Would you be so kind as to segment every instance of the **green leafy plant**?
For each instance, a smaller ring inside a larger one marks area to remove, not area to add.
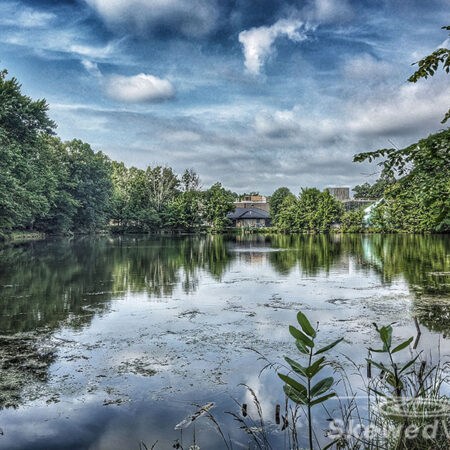
[[[285,383],[283,388],[288,398],[298,405],[303,405],[307,407],[309,445],[311,450],[313,449],[312,425],[312,418],[311,411],[313,406],[322,403],[336,395],[331,389],[334,383],[333,377],[325,377],[316,382],[315,378],[327,364],[326,357],[322,355],[330,350],[343,340],[343,338],[337,340],[321,348],[316,349],[315,342],[317,335],[317,329],[314,329],[305,315],[301,312],[298,312],[297,317],[301,330],[291,326],[289,328],[290,333],[296,340],[297,349],[308,358],[308,365],[304,366],[297,362],[287,357],[285,359],[293,371],[303,382],[303,384],[290,376],[278,373],[278,375]]]

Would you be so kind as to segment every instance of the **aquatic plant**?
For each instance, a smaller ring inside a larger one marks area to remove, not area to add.
[[[297,319],[302,331],[292,326],[289,327],[290,334],[296,339],[297,349],[308,358],[308,365],[304,366],[297,362],[287,357],[284,358],[295,374],[303,380],[305,385],[290,376],[279,373],[278,375],[285,383],[283,388],[288,398],[298,405],[303,405],[307,407],[308,431],[310,449],[313,450],[312,415],[312,407],[322,403],[336,395],[336,393],[331,391],[334,381],[333,377],[329,377],[323,378],[313,384],[313,380],[322,370],[327,364],[326,358],[323,354],[330,350],[343,340],[343,337],[315,351],[315,339],[317,335],[317,330],[313,328],[309,321],[302,312],[298,312]],[[315,359],[318,355],[322,355],[319,358]]]

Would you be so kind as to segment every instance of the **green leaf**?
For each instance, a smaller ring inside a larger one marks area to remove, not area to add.
[[[302,395],[306,396],[307,394],[307,389],[306,387],[289,376],[278,373],[278,376],[287,384],[293,388],[297,391]]]
[[[307,368],[306,369],[307,377],[310,378],[311,378],[319,372],[319,371],[325,366],[321,364],[325,361],[325,357],[322,357],[316,361],[310,366]]]
[[[310,406],[312,406],[316,404],[322,403],[330,398],[335,397],[336,395],[335,393],[331,393],[324,396],[318,398],[314,400],[310,403]]]
[[[317,337],[316,336],[316,332],[305,315],[301,312],[298,312],[297,317],[298,322],[300,325],[304,333],[313,338]]]
[[[411,338],[406,341],[405,341],[394,348],[391,352],[392,354],[402,350],[410,345],[414,338],[415,337],[411,337]]]
[[[334,380],[332,377],[328,377],[321,380],[311,388],[310,395],[312,397],[314,397],[324,393],[325,392],[330,389],[333,384]]]
[[[378,368],[383,371],[393,375],[393,373],[390,369],[385,366],[374,361],[366,358],[366,361],[370,363],[374,366]]]
[[[399,372],[399,374],[403,373],[404,371],[414,364],[417,359],[420,355],[420,353],[417,355],[411,360],[405,364]]]
[[[336,439],[329,444],[322,448],[322,450],[327,450],[333,446],[334,445],[338,443],[342,438],[340,437]]]
[[[306,396],[305,396],[295,389],[288,385],[283,385],[283,389],[285,393],[288,397],[289,399],[298,404],[307,405],[308,403]]]
[[[308,377],[307,370],[307,368],[303,366],[291,359],[287,357],[285,357],[286,362],[291,366],[292,370],[301,375],[305,377]]]
[[[296,340],[296,345],[298,350],[302,353],[307,355],[309,354],[309,350],[308,349],[300,340]]]
[[[332,343],[318,350],[313,354],[316,355],[317,355],[325,352],[331,349],[335,346],[342,341],[343,341],[343,338],[340,338]]]
[[[385,326],[380,329],[379,332],[382,341],[386,350],[390,348],[391,345],[392,335],[393,330],[391,325],[387,326]]]
[[[292,326],[289,326],[289,330],[291,334],[295,339],[299,340],[307,346],[311,348],[315,347],[314,346],[314,342],[310,339],[302,332],[296,328]]]

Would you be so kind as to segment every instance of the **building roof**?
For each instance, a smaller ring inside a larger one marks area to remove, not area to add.
[[[228,219],[269,219],[271,215],[267,211],[257,208],[241,208],[237,207],[234,212],[226,214]]]

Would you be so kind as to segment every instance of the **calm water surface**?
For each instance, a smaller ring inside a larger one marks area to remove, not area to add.
[[[138,449],[140,440],[150,446],[158,439],[158,448],[168,449],[180,437],[184,445],[192,443],[193,429],[187,428],[182,436],[173,427],[196,408],[191,405],[215,402],[213,412],[233,439],[244,443],[248,440],[225,411],[238,411],[235,401],[251,403],[247,390],[239,385],[244,382],[256,391],[275,440],[284,438],[273,420],[275,405],[283,402],[282,385],[272,369],[260,372],[265,364],[255,351],[277,363],[286,354],[299,359],[287,327],[295,322],[296,311],[301,310],[313,321],[320,321],[320,336],[326,341],[342,336],[346,339],[332,355],[344,354],[361,363],[375,338],[371,322],[396,322],[395,334],[401,339],[416,334],[412,317],[417,317],[423,333],[418,347],[434,358],[450,354],[450,236],[268,236],[264,235],[201,237],[157,238],[140,237],[52,240],[0,247],[0,406],[0,449]],[[202,449],[224,448],[207,420],[200,419],[195,432]]]

